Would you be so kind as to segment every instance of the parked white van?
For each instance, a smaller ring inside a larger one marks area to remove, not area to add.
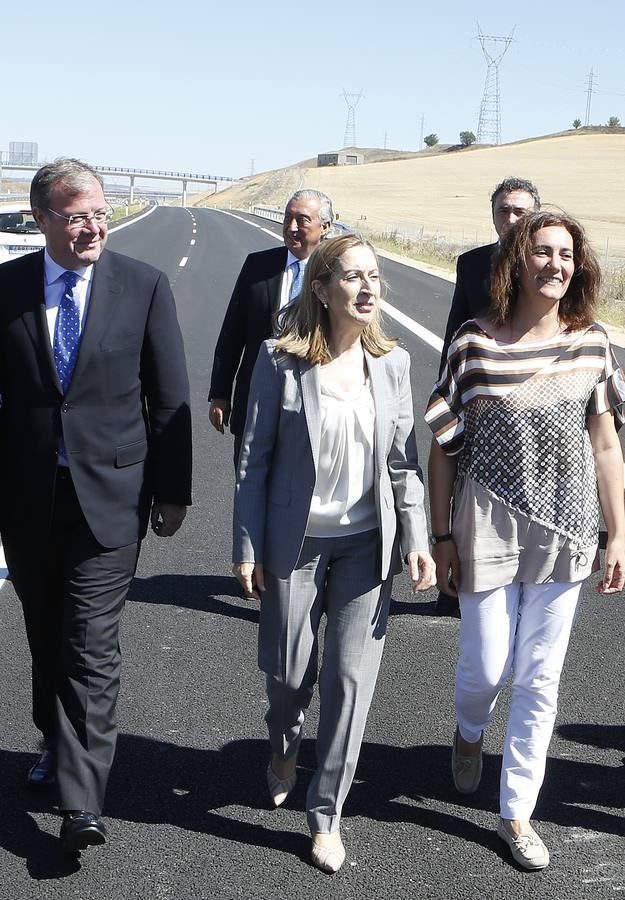
[[[45,244],[44,235],[40,232],[27,203],[2,205],[0,202],[0,263],[10,260],[42,248]]]

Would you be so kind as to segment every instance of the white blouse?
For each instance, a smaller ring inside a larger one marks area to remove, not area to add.
[[[312,499],[306,534],[312,537],[332,537],[354,534],[378,527],[374,490],[374,432],[375,410],[368,377],[356,394],[347,395],[326,384],[321,369],[321,433],[318,472]]]

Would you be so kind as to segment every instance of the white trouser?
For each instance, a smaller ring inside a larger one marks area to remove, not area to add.
[[[512,584],[484,592],[471,593],[459,592],[461,619],[459,642],[459,658],[456,671],[455,702],[460,735],[469,742],[477,742],[493,716],[498,694],[513,671],[510,711],[504,745],[500,789],[500,815],[507,819],[528,820],[533,812],[544,775],[547,751],[556,717],[559,681],[578,604],[581,582],[570,584]]]

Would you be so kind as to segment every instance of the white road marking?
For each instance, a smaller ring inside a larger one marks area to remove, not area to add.
[[[0,588],[1,588],[8,576],[8,571],[5,558],[3,549],[0,543]]]
[[[157,206],[153,205],[146,212],[130,221],[124,223],[119,225],[110,227],[108,230],[109,233],[113,233],[135,224],[142,220],[146,217],[152,214],[157,208]]]
[[[426,328],[402,312],[396,309],[385,301],[381,301],[381,309],[388,315],[440,353],[443,348],[443,340]]]
[[[185,267],[188,261],[188,256],[186,256],[182,258],[179,264],[179,267]]]
[[[196,240],[195,239],[191,239],[190,244],[190,246],[194,246],[196,242]]]
[[[440,353],[442,351],[444,343],[442,339],[404,313],[392,306],[387,301],[381,301],[381,307],[384,312],[423,341]],[[215,209],[215,211],[221,212],[260,230],[282,242],[282,237],[267,229],[242,217],[228,211]]]

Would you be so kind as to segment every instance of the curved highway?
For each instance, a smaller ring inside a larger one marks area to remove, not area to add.
[[[344,833],[348,862],[332,880],[307,864],[308,840],[303,809],[307,767],[313,766],[313,743],[305,740],[300,758],[304,774],[285,808],[269,812],[264,781],[268,750],[265,736],[263,680],[254,661],[258,608],[241,600],[230,572],[230,522],[233,480],[231,437],[218,435],[208,424],[206,399],[214,345],[235,279],[246,253],[275,246],[277,225],[217,211],[160,208],[142,220],[110,234],[110,247],[160,267],[172,281],[185,340],[191,378],[195,435],[194,504],[180,533],[170,542],[148,535],[127,604],[122,633],[124,664],[119,711],[121,736],[104,812],[111,837],[106,847],[83,853],[79,863],[61,859],[57,850],[58,816],[48,799],[26,793],[23,776],[34,759],[36,735],[29,717],[29,665],[19,608],[10,583],[2,590],[2,708],[0,746],[2,898],[130,900],[198,900],[210,898],[442,898],[540,897],[601,900],[625,890],[623,863],[624,730],[622,724],[623,599],[597,597],[592,578],[586,588],[562,687],[558,725],[550,750],[547,781],[535,817],[552,855],[552,866],[537,876],[519,872],[509,861],[506,849],[494,834],[505,696],[486,741],[483,786],[474,797],[462,798],[454,792],[449,771],[449,746],[454,730],[452,691],[458,621],[432,616],[434,591],[413,601],[405,579],[397,578],[386,651],[355,783],[345,808]],[[386,259],[382,265],[390,304],[441,339],[453,285]],[[392,319],[388,328],[410,352],[419,449],[424,464],[430,437],[420,415],[438,369],[439,350]],[[308,731],[314,734],[317,708],[313,700]]]

